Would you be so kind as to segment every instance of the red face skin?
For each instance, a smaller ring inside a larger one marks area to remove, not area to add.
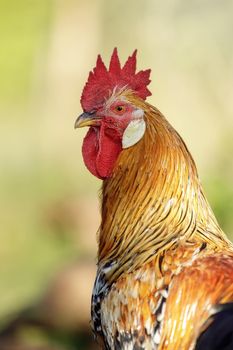
[[[122,140],[123,134],[130,121],[133,120],[133,113],[136,109],[133,105],[121,100],[118,100],[113,102],[110,106],[106,105],[96,111],[95,115],[97,119],[95,125],[90,127],[88,132],[84,139],[82,151],[84,162],[87,167],[92,174],[101,179],[105,179],[111,176],[114,166],[119,155],[122,150]]]

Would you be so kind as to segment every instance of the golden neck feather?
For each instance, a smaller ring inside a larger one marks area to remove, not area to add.
[[[184,242],[190,242],[201,241],[220,248],[228,247],[229,243],[219,226],[209,205],[204,195],[199,181],[195,164],[182,139],[158,110],[143,101],[131,96],[127,98],[145,111],[145,119],[147,127],[144,137],[134,146],[123,150],[120,155],[111,178],[104,181],[102,192],[102,221],[99,233],[99,247],[98,260],[101,265],[111,261],[117,261],[118,276],[125,268],[130,271],[149,261],[164,250]]]

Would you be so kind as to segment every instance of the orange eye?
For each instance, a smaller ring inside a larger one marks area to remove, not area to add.
[[[126,109],[125,106],[119,105],[115,107],[115,111],[119,114],[123,114],[124,113]]]

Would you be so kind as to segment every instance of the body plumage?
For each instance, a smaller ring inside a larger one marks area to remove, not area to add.
[[[136,51],[121,69],[116,49],[114,50],[108,72],[100,58],[84,89],[81,102],[85,112],[76,122],[76,126],[91,126],[84,141],[83,150],[84,161],[90,171],[96,176],[103,179],[102,194],[101,224],[98,233],[98,270],[92,298],[92,317],[93,329],[105,349],[158,349],[162,350],[195,349],[201,334],[213,324],[214,315],[218,313],[222,304],[233,302],[233,247],[219,226],[202,190],[195,164],[183,140],[159,111],[144,100],[150,93],[147,87],[149,80],[149,71],[142,71],[136,74]],[[100,92],[105,81],[107,86]]]

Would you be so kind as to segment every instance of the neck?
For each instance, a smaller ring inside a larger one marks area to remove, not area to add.
[[[143,103],[147,128],[143,139],[134,146],[121,152],[111,178],[104,181],[102,196],[102,222],[99,233],[99,264],[103,264],[113,262],[117,263],[118,276],[126,268],[132,270],[151,260],[165,250],[189,242],[205,242],[213,247],[226,248],[229,244],[224,234],[220,228],[204,195],[199,181],[195,164],[183,141],[159,111],[147,104]]]

